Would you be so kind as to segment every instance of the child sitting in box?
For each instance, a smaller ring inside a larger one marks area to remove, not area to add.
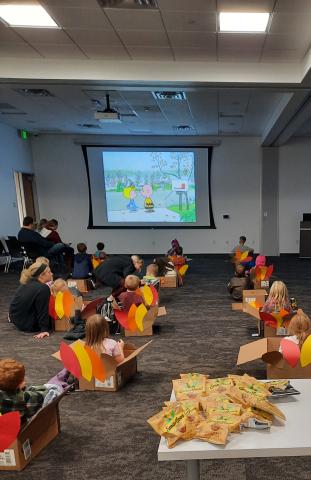
[[[80,291],[75,287],[69,287],[67,283],[64,279],[60,278],[59,278],[52,282],[51,289],[52,295],[56,296],[58,292],[63,292],[68,291],[75,297],[80,297],[81,295]]]
[[[140,287],[140,280],[137,276],[133,275],[128,275],[125,279],[124,285],[127,291],[121,293],[118,298],[122,305],[122,309],[125,311],[129,311],[132,305],[134,304],[137,306],[144,304],[144,300],[142,296],[135,292]]]
[[[187,261],[186,257],[183,256],[183,251],[181,247],[179,245],[175,250],[175,254],[169,257],[174,266],[177,271],[184,265],[188,262]]]
[[[237,265],[236,268],[234,277],[232,277],[227,286],[229,292],[233,300],[238,301],[242,301],[243,295],[243,290],[245,290],[249,289],[251,284],[250,280],[248,276],[246,276],[245,269],[246,268],[242,265]]]
[[[310,333],[311,327],[311,323],[309,317],[300,309],[298,309],[296,314],[292,318],[289,324],[288,329],[289,336],[283,337],[287,340],[291,341],[296,344],[301,348],[303,344],[311,332]],[[282,353],[282,346],[279,347],[279,352]]]
[[[265,303],[262,308],[262,311],[268,313],[280,312],[283,309],[290,313],[294,313],[289,300],[288,291],[286,285],[281,281],[276,281],[272,284],[269,295]]]
[[[20,411],[21,421],[25,421],[32,416],[42,407],[46,405],[63,392],[63,388],[58,385],[49,383],[52,379],[48,383],[43,385],[26,387],[25,380],[25,368],[23,364],[13,359],[7,358],[0,361],[0,413],[5,414],[14,411]]]
[[[78,253],[74,255],[74,265],[72,275],[73,278],[78,279],[86,279],[90,277],[92,273],[93,269],[91,260],[91,256],[87,252],[87,247],[85,243],[77,243],[77,249]]]
[[[146,267],[146,275],[142,278],[142,283],[147,285],[151,285],[158,289],[160,281],[159,282],[158,273],[158,265],[154,263],[150,264]]]
[[[103,353],[111,356],[115,359],[117,363],[123,362],[124,358],[124,342],[121,340],[117,342],[109,337],[109,328],[108,323],[103,316],[96,314],[89,317],[86,322],[86,337],[85,341],[86,345],[93,349],[99,356]]]
[[[158,258],[154,259],[154,263],[157,264],[158,268],[158,275],[162,277],[163,276],[176,276],[177,274],[174,265],[170,260],[168,257],[156,257]]]
[[[176,251],[178,248],[180,252],[181,250],[181,256],[183,253],[183,249],[180,245],[177,239],[173,239],[171,242],[171,248],[168,250],[167,255],[168,256],[172,256],[176,255]]]

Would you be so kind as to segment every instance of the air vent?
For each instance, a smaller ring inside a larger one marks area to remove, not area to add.
[[[141,135],[151,134],[152,132],[151,130],[135,129],[129,129],[130,132],[136,134],[143,134]]]
[[[193,127],[189,125],[176,125],[178,126],[173,126],[174,129],[180,131],[186,131],[193,130]]]
[[[0,110],[9,110],[17,108],[7,103],[0,103]]]
[[[78,124],[77,123],[78,127],[82,128],[93,129],[97,129],[101,127],[97,124],[85,123],[82,124]]]
[[[14,89],[16,92],[24,96],[41,97],[54,97],[54,95],[52,93],[45,89],[32,88],[28,89],[26,88],[23,88],[19,89]]]
[[[238,135],[241,133],[238,131],[226,131],[220,130],[219,134],[220,133],[222,135]]]
[[[98,0],[98,2],[101,8],[110,8],[131,9],[158,9],[158,7],[157,0]]]
[[[239,118],[244,118],[244,115],[242,114],[228,114],[221,112],[220,111],[219,117],[222,118],[234,118],[232,119]]]
[[[131,113],[120,113],[121,117],[124,118],[133,118],[137,117],[137,114],[133,112]]]
[[[179,91],[156,91],[151,93],[155,99],[162,100],[174,100],[181,101],[186,100],[186,96],[185,92]]]

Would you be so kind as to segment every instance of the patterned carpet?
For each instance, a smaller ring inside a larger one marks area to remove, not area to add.
[[[0,472],[0,479],[39,480],[52,480],[56,478],[64,480],[133,480],[179,480],[185,478],[185,466],[183,462],[157,462],[157,452],[159,439],[147,425],[146,419],[159,410],[164,400],[168,399],[171,391],[171,380],[178,377],[180,372],[195,371],[217,376],[246,371],[260,378],[265,378],[264,364],[260,361],[249,364],[240,370],[235,366],[239,345],[251,341],[249,328],[255,326],[246,314],[231,311],[231,302],[227,294],[225,286],[231,275],[231,266],[223,256],[194,256],[184,287],[177,290],[169,289],[160,291],[162,304],[166,306],[168,315],[159,319],[157,332],[150,347],[143,353],[138,362],[139,373],[134,380],[117,393],[78,392],[65,397],[60,404],[62,432],[22,473]],[[5,274],[0,272],[0,316],[1,328],[0,345],[1,357],[9,356],[22,360],[26,364],[27,383],[43,383],[60,369],[60,364],[50,355],[58,349],[62,334],[55,334],[41,341],[35,341],[31,335],[18,332],[7,321],[8,306],[18,284],[18,275],[14,273]],[[217,461],[202,461],[202,479],[241,480],[284,480],[311,479],[311,457],[297,458],[284,458]],[[310,262],[298,260],[294,255],[275,259],[276,277],[285,281],[289,288],[290,296],[295,296],[307,313],[311,314],[310,289],[311,285]],[[144,339],[134,339],[137,345],[144,343]]]

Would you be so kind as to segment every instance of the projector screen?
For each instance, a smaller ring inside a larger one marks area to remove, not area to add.
[[[90,207],[88,228],[215,228],[212,214],[210,184],[210,169],[212,148],[179,148],[165,147],[161,148],[141,147],[122,147],[92,146],[82,145],[88,178]]]

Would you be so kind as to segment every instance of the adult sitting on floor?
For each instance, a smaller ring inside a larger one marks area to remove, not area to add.
[[[26,216],[23,220],[23,226],[20,230],[18,234],[18,241],[24,245],[27,251],[31,251],[34,256],[44,256],[50,258],[57,255],[61,254],[65,251],[66,247],[63,243],[59,243],[55,244],[53,242],[46,239],[42,237],[39,233],[34,230],[34,221],[32,217]]]
[[[20,330],[26,332],[41,332],[33,336],[34,338],[41,339],[49,336],[49,332],[51,325],[49,314],[50,287],[46,284],[51,281],[53,277],[49,266],[40,262],[36,262],[28,268],[22,271],[20,279],[21,284],[17,290],[13,299],[10,305],[9,314],[9,320]]]
[[[97,280],[105,286],[108,286],[112,288],[111,295],[117,299],[120,294],[125,290],[124,285],[126,275],[127,276],[141,271],[143,264],[143,260],[137,255],[132,255],[131,257],[121,256],[115,256],[107,258],[104,262],[99,265],[93,272]]]

